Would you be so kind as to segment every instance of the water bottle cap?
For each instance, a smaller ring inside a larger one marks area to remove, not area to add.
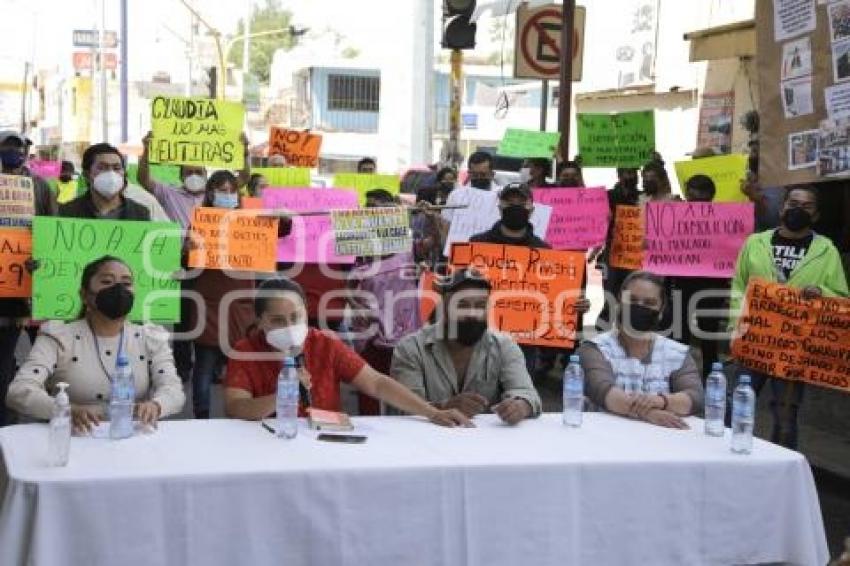
[[[67,394],[66,390],[69,384],[65,382],[60,382],[56,384],[56,385],[59,390],[55,398],[56,402],[61,405],[69,405],[69,398]]]
[[[578,355],[574,354],[569,357],[570,363],[578,363],[580,362],[580,358]]]
[[[712,371],[722,371],[723,367],[722,363],[718,362],[714,362],[712,365]]]
[[[290,367],[292,368],[297,367],[296,359],[293,357],[286,356],[288,357],[285,357],[283,363],[284,367]]]
[[[751,382],[751,378],[748,374],[744,374],[739,377],[739,384],[750,384]]]
[[[129,358],[124,353],[120,353],[117,358],[116,362],[117,366],[128,366],[129,364]]]

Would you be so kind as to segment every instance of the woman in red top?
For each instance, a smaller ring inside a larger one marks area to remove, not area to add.
[[[342,381],[353,384],[359,391],[389,404],[407,413],[423,416],[437,424],[445,426],[472,426],[471,422],[457,410],[438,410],[400,384],[370,367],[363,359],[330,333],[307,327],[307,312],[303,290],[297,283],[285,278],[269,279],[261,284],[254,301],[254,308],[257,319],[257,329],[235,345],[235,351],[228,363],[225,385],[225,412],[229,417],[257,421],[275,413],[277,380],[284,355],[303,355],[302,384],[310,391],[311,405],[316,408],[333,411],[340,411],[339,385]]]

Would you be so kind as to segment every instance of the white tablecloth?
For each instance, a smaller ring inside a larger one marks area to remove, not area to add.
[[[828,558],[820,508],[809,466],[800,454],[757,440],[752,456],[731,454],[728,439],[705,438],[700,419],[691,419],[692,431],[669,430],[604,414],[586,414],[582,429],[565,428],[554,414],[510,428],[490,416],[478,416],[476,429],[443,429],[413,418],[356,418],[357,432],[370,437],[360,446],[315,441],[315,433],[303,430],[295,440],[278,439],[255,423],[222,420],[162,422],[158,433],[120,441],[74,438],[69,466],[54,469],[46,466],[46,425],[25,425],[0,429],[0,447],[7,471],[0,471],[0,565],[240,565],[417,566],[421,565],[542,566],[626,564],[687,566],[774,562],[823,566]]]

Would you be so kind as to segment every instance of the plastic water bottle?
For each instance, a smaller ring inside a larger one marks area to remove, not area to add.
[[[732,438],[731,449],[733,453],[748,454],[752,452],[755,407],[756,396],[750,384],[751,380],[750,375],[741,375],[733,395],[732,422]]]
[[[706,380],[705,411],[705,428],[704,430],[706,435],[720,437],[724,436],[725,428],[724,421],[726,406],[726,387],[727,387],[725,375],[722,370],[722,364],[715,362]]]
[[[110,417],[110,427],[109,434],[111,439],[121,439],[131,437],[134,431],[133,412],[135,397],[135,384],[128,358],[124,353],[119,353],[117,361],[115,374],[111,386],[111,391],[109,411]]]
[[[57,384],[59,390],[54,399],[54,407],[49,426],[48,460],[51,466],[64,466],[68,464],[71,435],[71,413],[69,399],[66,390],[68,383],[61,382]]]
[[[298,368],[294,357],[286,357],[278,379],[276,403],[277,435],[289,439],[293,438],[297,435],[298,425],[299,389]]]
[[[563,423],[568,426],[573,427],[580,427],[582,423],[582,415],[584,396],[584,374],[577,355],[572,355],[563,377]]]

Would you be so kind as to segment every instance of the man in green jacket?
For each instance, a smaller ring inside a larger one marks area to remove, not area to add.
[[[800,288],[806,298],[829,297],[848,297],[848,287],[840,256],[836,248],[829,239],[814,232],[811,227],[819,219],[818,192],[814,186],[791,186],[786,191],[781,210],[781,222],[778,228],[754,234],[748,238],[739,254],[732,284],[730,327],[734,328],[740,313],[740,305],[749,281],[756,278]],[[792,382],[739,367],[738,374],[751,374],[754,389],[758,393],[770,377],[772,394],[771,409],[773,416],[772,441],[790,448],[797,447],[797,413],[803,397],[804,383]]]

